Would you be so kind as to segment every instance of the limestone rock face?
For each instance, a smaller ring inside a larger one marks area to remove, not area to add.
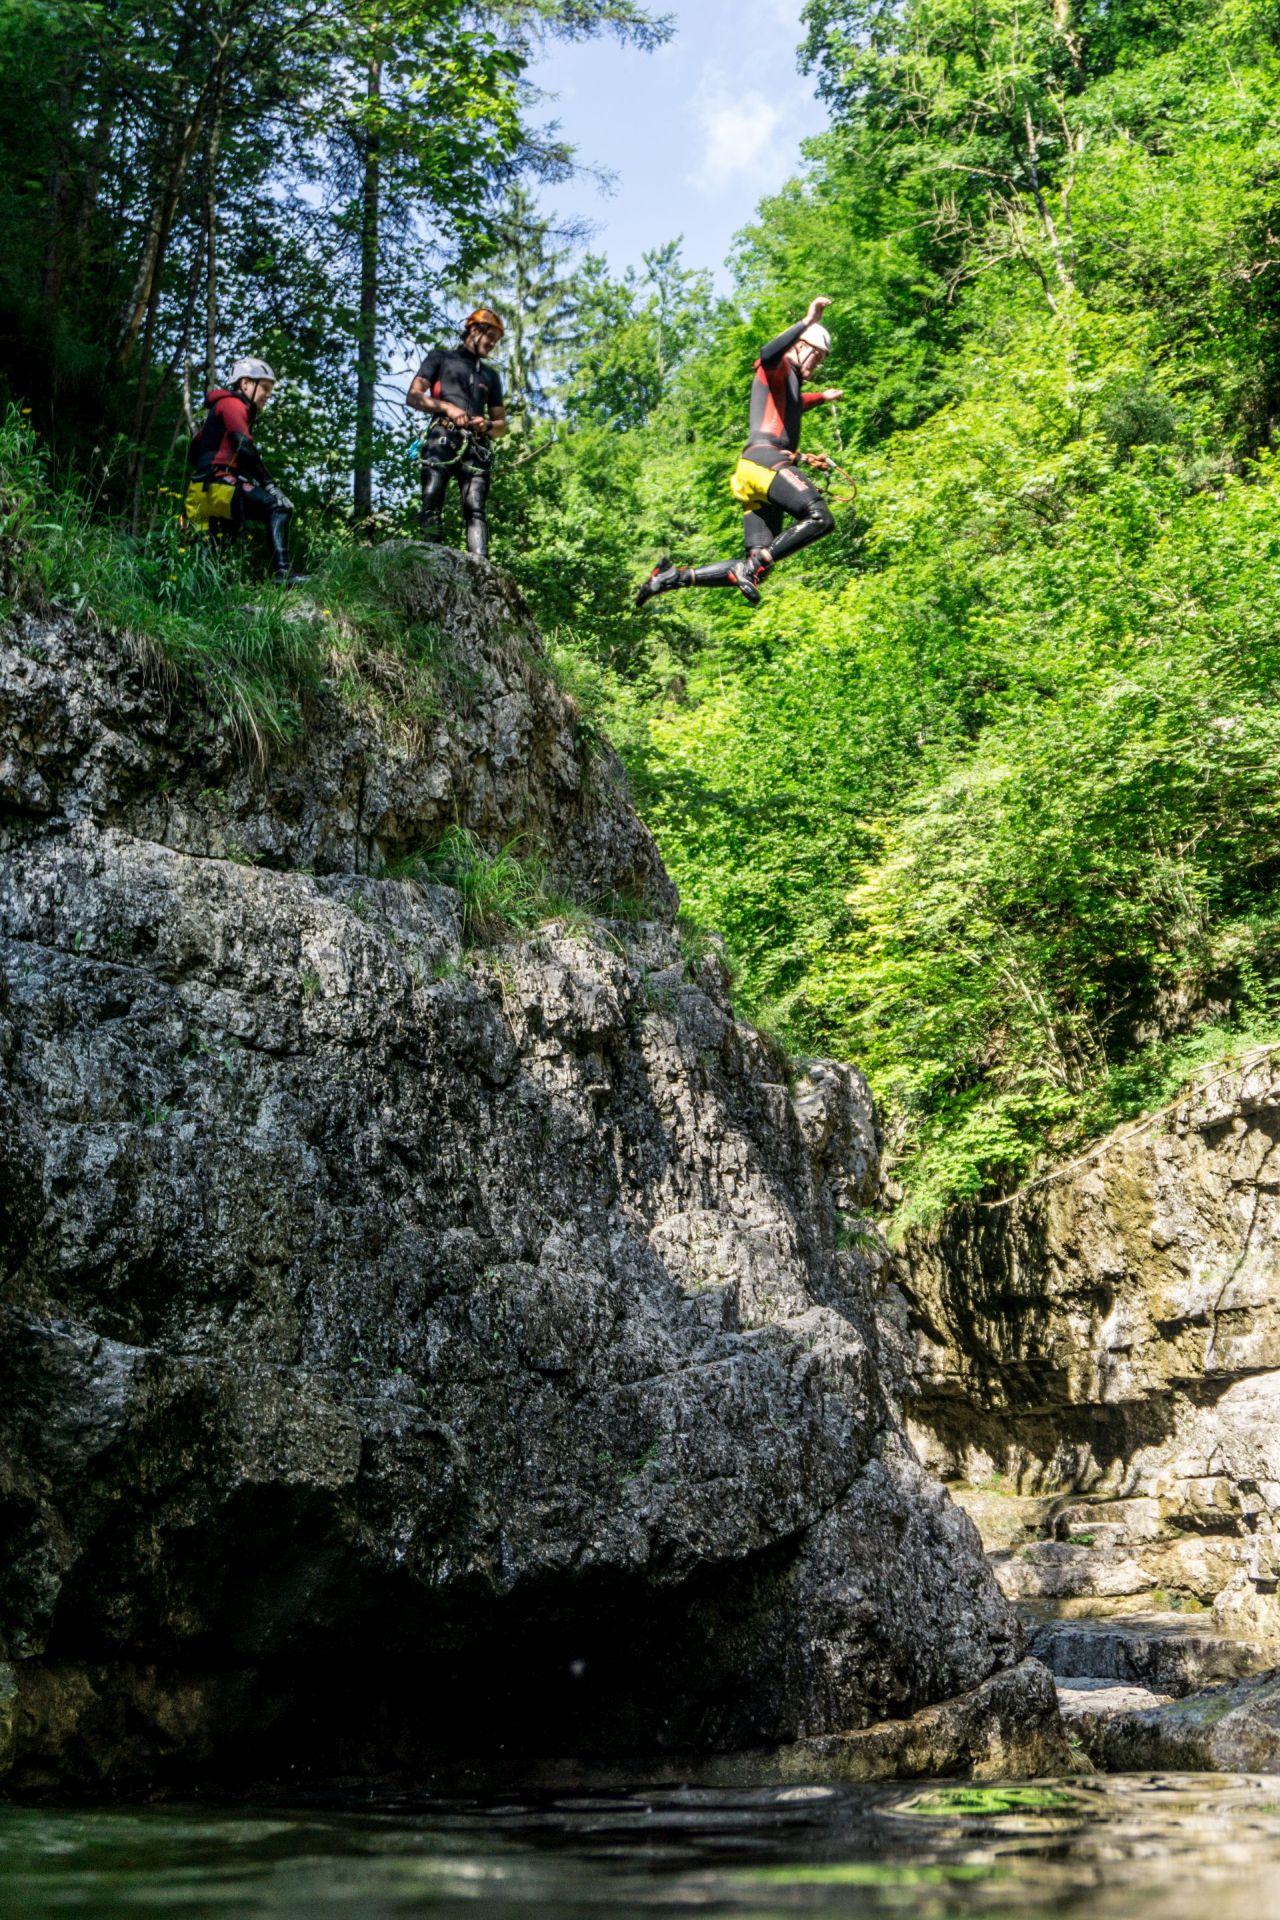
[[[1095,1763],[1111,1771],[1134,1772],[1148,1770],[1276,1773],[1280,1768],[1280,1675],[1270,1675],[1168,1701],[1118,1706],[1085,1731],[1088,1750]]]
[[[995,1546],[1004,1589],[1017,1599],[1090,1609],[1173,1603],[1216,1611],[1214,1627],[1271,1640],[1280,1632],[1280,1054],[1260,1050],[1154,1124],[1121,1130],[1085,1162],[1001,1208],[960,1208],[936,1235],[916,1237],[898,1261],[884,1316],[908,1389],[921,1452],[938,1470],[984,1491],[966,1498]],[[1016,1522],[1000,1530],[994,1512],[1017,1492],[1028,1509],[1021,1545]]]
[[[466,825],[491,847],[517,836],[555,851],[561,872],[588,896],[609,890],[646,894],[658,907],[674,911],[675,895],[649,835],[627,802],[619,764],[609,748],[583,752],[573,706],[549,677],[541,641],[513,581],[496,569],[471,565],[462,555],[405,544],[381,549],[376,557],[386,598],[441,655],[439,712],[388,728],[369,702],[357,709],[319,695],[309,705],[305,752],[273,753],[265,765],[234,729],[215,725],[203,704],[176,697],[173,673],[146,643],[123,644],[66,618],[19,620],[0,655],[0,836],[26,825],[53,832],[87,819],[187,853],[325,873],[379,872],[387,861],[436,842],[449,825]],[[390,656],[370,670],[386,679],[385,702],[394,707],[396,663]]]
[[[915,1462],[885,1378],[866,1251],[840,1250],[842,1211],[870,1200],[877,1177],[876,1120],[856,1071],[819,1062],[795,1088],[764,1041],[734,1020],[716,954],[688,955],[671,925],[674,894],[609,755],[588,750],[502,577],[451,557],[409,558],[411,580],[468,666],[466,699],[415,747],[319,698],[305,742],[256,770],[189,691],[166,687],[122,642],[62,620],[0,628],[0,1761],[14,1790],[114,1786],[302,1765],[353,1772],[530,1756],[724,1750],[850,1733],[965,1697],[946,1723],[949,1767],[997,1750],[1029,1768],[1054,1764],[1057,1721],[968,1519]],[[520,831],[545,845],[579,899],[627,891],[647,919],[547,925],[529,939],[467,951],[453,892],[385,876],[384,863],[460,819],[491,843]],[[998,1738],[980,1705],[999,1701]]]

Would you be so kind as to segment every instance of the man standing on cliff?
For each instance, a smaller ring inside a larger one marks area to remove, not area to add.
[[[799,469],[801,464],[826,470],[826,456],[799,453],[802,415],[814,406],[840,401],[842,389],[804,393],[802,384],[816,374],[830,351],[832,339],[820,320],[831,300],[815,297],[804,318],[762,348],[754,370],[748,440],[729,485],[744,509],[744,558],[695,568],[678,566],[661,559],[634,595],[637,609],[658,594],[685,587],[735,587],[752,605],[759,604],[761,582],[779,560],[833,531],[834,519],[820,490]],[[796,524],[782,532],[785,517],[791,516]]]
[[[423,539],[434,544],[441,540],[444,503],[451,474],[459,481],[468,553],[484,559],[490,550],[486,510],[493,443],[507,432],[502,383],[497,370],[484,364],[506,331],[499,315],[482,306],[465,320],[461,344],[454,349],[434,349],[426,355],[408,391],[407,406],[429,416],[430,424],[423,443],[421,527]]]

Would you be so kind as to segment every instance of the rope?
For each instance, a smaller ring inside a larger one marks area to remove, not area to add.
[[[809,469],[817,472],[822,476],[819,483],[823,492],[837,505],[853,504],[857,497],[857,483],[844,467],[829,454],[823,451],[816,456],[827,463],[825,468]],[[846,483],[847,491],[834,494],[830,493],[831,477],[834,473]]]
[[[440,429],[432,427],[416,438],[410,445],[408,456],[411,461],[420,459],[437,468],[447,469],[474,455],[484,462],[492,462],[495,450],[493,443],[467,429],[451,426],[446,430],[458,436],[459,443],[456,451],[443,458],[427,451],[427,442],[431,433]]]

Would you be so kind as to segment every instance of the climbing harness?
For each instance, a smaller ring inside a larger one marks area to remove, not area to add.
[[[485,436],[480,436],[467,429],[450,426],[447,431],[458,438],[458,446],[454,452],[441,455],[429,450],[427,445],[432,431],[441,431],[434,425],[424,434],[418,435],[409,445],[407,457],[410,462],[427,461],[434,467],[445,470],[460,464],[465,460],[477,461],[482,464],[491,464],[496,450],[494,443]]]

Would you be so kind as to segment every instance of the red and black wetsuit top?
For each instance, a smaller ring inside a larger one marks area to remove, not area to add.
[[[212,388],[206,396],[207,417],[203,426],[193,439],[190,458],[197,477],[202,480],[265,479],[265,471],[260,454],[251,436],[258,409],[245,397],[234,390]]]
[[[799,448],[802,414],[821,402],[821,394],[803,394],[800,372],[784,357],[804,331],[807,323],[801,321],[764,346],[757,361],[751,395],[749,437],[742,457],[771,469],[786,463],[788,456]]]
[[[449,349],[432,349],[423,359],[417,375],[431,395],[459,408],[469,415],[482,417],[503,405],[502,379],[496,370],[464,346]],[[438,424],[448,427],[453,423],[437,417]]]

